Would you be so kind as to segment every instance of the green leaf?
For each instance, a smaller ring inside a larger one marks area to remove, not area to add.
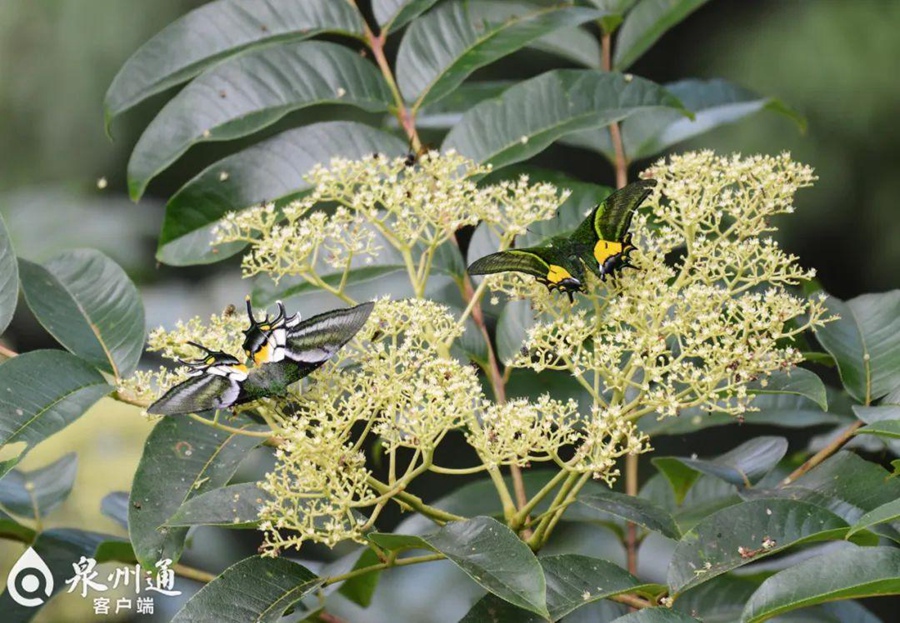
[[[789,371],[778,371],[774,372],[764,379],[753,382],[748,387],[748,392],[755,394],[792,394],[802,396],[811,400],[824,410],[828,408],[825,386],[819,376],[808,370],[801,368],[795,368]]]
[[[17,515],[36,519],[45,516],[61,504],[71,492],[77,472],[77,454],[69,453],[50,465],[28,472],[13,470],[0,480],[0,506]]]
[[[601,29],[605,33],[612,33],[619,27],[624,20],[625,14],[637,0],[590,0],[591,3],[599,9],[609,13],[600,20]]]
[[[700,623],[699,620],[677,611],[666,608],[646,608],[615,619],[612,623]]]
[[[528,546],[505,525],[489,517],[476,517],[470,520],[449,523],[435,533],[423,536],[423,540],[433,549],[443,554],[482,587],[506,601],[529,611],[548,616],[545,592],[546,583],[540,564]]]
[[[219,430],[185,417],[168,417],[159,422],[148,437],[133,482],[128,511],[129,534],[138,559],[145,568],[152,568],[157,561],[167,558],[177,561],[183,549],[187,528],[165,528],[166,521],[190,498],[222,486],[227,482],[250,450],[261,443],[263,439]],[[229,425],[240,429],[263,430],[246,418],[238,418]]]
[[[839,414],[826,412],[808,398],[799,395],[785,394],[758,394],[751,404],[760,411],[750,411],[745,414],[745,424],[769,425],[787,428],[804,428],[816,425],[850,423],[848,418]],[[644,418],[639,422],[639,429],[652,436],[686,434],[710,427],[738,424],[737,418],[729,414],[713,413],[698,409],[687,409],[680,413],[678,417],[670,417],[659,420]]]
[[[681,537],[680,531],[669,513],[648,500],[611,491],[607,491],[597,494],[577,497],[577,503],[590,509],[597,510],[614,515],[675,540]],[[578,514],[579,519],[585,516],[583,512]]]
[[[19,283],[18,268],[14,250],[1,214],[0,217],[0,335],[5,331],[12,319],[17,303]]]
[[[287,609],[317,589],[323,580],[304,567],[282,558],[266,558],[255,556],[241,561],[231,566],[211,582],[200,589],[172,619],[172,623],[274,623],[279,620]]]
[[[499,317],[496,331],[497,355],[501,362],[506,365],[518,355],[527,336],[527,332],[534,324],[534,312],[531,306],[531,302],[527,300],[512,300],[505,305]]]
[[[557,620],[586,604],[627,592],[639,590],[643,585],[632,575],[617,565],[605,560],[576,554],[563,554],[539,558],[547,583],[547,603],[552,619]]]
[[[476,104],[486,100],[495,98],[516,82],[510,81],[469,81],[460,85],[450,93],[439,101],[428,104],[419,109],[416,118],[416,126],[419,130],[426,129],[448,130],[460,121],[464,113]],[[394,125],[398,125],[394,118],[387,120]]]
[[[707,517],[686,533],[675,549],[668,571],[668,583],[673,593],[680,593],[740,566],[781,551],[793,545],[816,540],[841,539],[847,533],[848,524],[842,518],[823,508],[806,502],[778,499],[758,499],[727,507]]]
[[[463,521],[449,523],[436,532],[420,536],[386,533],[369,534],[368,538],[379,546],[390,551],[419,548],[426,548],[443,554],[477,583],[491,593],[518,607],[547,617],[546,583],[540,564],[528,546],[507,527],[494,519],[482,516]]]
[[[322,103],[346,104],[375,112],[386,110],[392,99],[386,82],[374,65],[346,47],[327,42],[300,42],[292,44],[268,47],[243,53],[208,70],[178,93],[148,126],[135,147],[128,165],[128,185],[132,199],[139,199],[151,179],[175,161],[191,146],[202,142],[228,140],[249,135],[272,124],[290,112]]]
[[[381,571],[372,571],[351,578],[341,583],[338,592],[349,600],[365,608],[370,605],[381,576]],[[351,570],[356,570],[372,566],[381,562],[377,554],[371,549],[364,549],[356,561]]]
[[[53,578],[53,587],[51,598],[66,588],[65,581],[73,576],[73,564],[78,562],[81,556],[95,557],[102,544],[117,540],[109,535],[75,529],[50,529],[39,533],[31,546]],[[0,610],[3,614],[3,623],[24,623],[33,619],[49,599],[35,607],[26,607],[15,602],[6,590],[0,597]],[[35,563],[25,563],[29,567],[33,567]],[[105,578],[97,578],[102,583]]]
[[[755,590],[759,587],[761,580],[738,576],[730,574],[724,574],[682,593],[675,602],[674,609],[698,617],[701,621],[726,623],[738,620],[744,605]]]
[[[633,576],[618,566],[605,560],[576,554],[563,554],[539,558],[547,582],[547,602],[551,620],[556,621],[585,605],[626,592],[633,592],[644,586]],[[506,602],[494,595],[488,594],[476,603],[459,623],[478,623],[482,621],[507,621],[511,623],[537,623],[546,620]]]
[[[38,534],[32,529],[19,523],[15,518],[3,511],[0,511],[0,538],[11,540],[16,540],[25,543],[32,543]]]
[[[0,446],[23,442],[28,445],[16,458],[0,463],[0,475],[6,473],[35,445],[74,422],[94,403],[113,389],[98,371],[83,360],[66,352],[53,350],[42,350],[25,353],[0,364],[0,393],[4,398],[0,403]]]
[[[298,196],[312,187],[305,177],[315,164],[327,164],[332,157],[356,159],[375,153],[382,153],[392,157],[404,153],[408,146],[403,141],[369,126],[354,122],[337,121],[318,123],[284,132],[213,164],[182,187],[168,202],[156,257],[166,264],[179,265],[217,262],[240,250],[242,245],[216,248],[212,246],[212,229],[225,214],[268,201],[279,201]]]
[[[889,472],[878,465],[867,461],[850,452],[841,451],[828,459],[793,482],[775,489],[763,490],[748,490],[743,494],[791,499],[816,504],[833,512],[854,525],[863,514],[900,497],[900,483],[890,477]],[[900,534],[890,526],[882,525],[875,531],[900,543]]]
[[[831,552],[802,562],[780,572],[766,580],[747,602],[741,617],[741,623],[757,623],[792,610],[830,601],[897,594],[900,590],[900,550],[887,547],[858,548],[854,547]]]
[[[204,5],[173,22],[142,46],[123,66],[114,79],[106,95],[104,104],[107,127],[113,118],[150,96],[187,80],[214,63],[246,48],[274,42],[305,39],[326,33],[360,36],[363,28],[362,18],[350,4],[331,0],[306,0],[302,2],[274,3],[268,0],[218,0]]]
[[[122,491],[117,491],[107,494],[101,501],[101,513],[114,521],[127,531],[128,529],[128,515],[129,493]]]
[[[626,69],[645,52],[667,31],[683,20],[694,11],[704,4],[707,0],[641,0],[627,15],[620,29],[616,41],[613,65],[618,70]]]
[[[788,441],[782,437],[761,436],[752,439],[731,450],[713,459],[697,459],[677,457],[670,457],[691,469],[714,476],[738,487],[751,487],[771,471],[784,456],[788,447]]]
[[[376,20],[381,26],[384,33],[388,33],[398,30],[435,4],[437,0],[380,0],[372,3],[372,10]]]
[[[856,431],[856,435],[867,434],[894,439],[900,439],[900,420],[885,420],[864,426]]]
[[[691,79],[664,85],[667,90],[681,101],[686,109],[694,113],[694,119],[687,118],[676,111],[662,109],[637,113],[620,125],[624,151],[630,161],[652,157],[675,144],[707,132],[719,126],[735,122],[763,110],[782,114],[795,122],[801,131],[805,130],[806,122],[803,117],[774,98],[761,96],[749,90],[720,79],[706,81]],[[594,130],[565,137],[563,142],[603,153],[611,162],[616,158],[609,133],[605,130]]]
[[[675,496],[675,501],[676,505],[681,505],[692,486],[700,476],[700,472],[686,465],[677,457],[656,457],[650,460],[668,482]]]
[[[20,272],[26,301],[40,323],[68,350],[120,378],[128,375],[135,369],[143,351],[145,324],[143,306],[137,289],[122,269],[112,260],[98,251],[89,248],[62,252],[41,265],[20,259]]]
[[[442,149],[454,149],[480,163],[490,163],[499,167],[526,159],[544,149],[556,140],[568,134],[606,126],[643,110],[662,107],[681,109],[681,103],[659,85],[643,79],[595,70],[554,70],[508,88],[499,98],[485,101],[471,108],[445,138]]]
[[[900,289],[889,292],[863,295],[845,302],[831,296],[825,301],[829,312],[839,315],[841,319],[830,322],[816,330],[816,335],[820,343],[836,360],[844,387],[857,401],[867,405],[884,396],[900,384]]]
[[[602,56],[601,46],[599,41],[593,33],[580,26],[574,26],[557,29],[531,43],[528,47],[546,52],[585,67],[600,68]]]
[[[212,489],[189,499],[164,523],[168,527],[189,527],[195,525],[216,525],[235,528],[257,527],[258,521],[258,510],[270,498],[269,494],[260,488],[256,482],[248,482]]]
[[[900,520],[900,498],[886,503],[864,514],[852,527],[848,533],[848,537],[862,530],[878,524]]]
[[[487,0],[475,3],[454,0],[443,4],[412,24],[404,36],[397,54],[396,69],[400,90],[408,101],[415,101],[412,107],[414,111],[423,105],[440,99],[454,90],[474,71],[499,59],[560,28],[576,26],[590,20],[599,18],[604,13],[591,9],[568,6],[542,6],[524,2],[512,1],[499,2]]]

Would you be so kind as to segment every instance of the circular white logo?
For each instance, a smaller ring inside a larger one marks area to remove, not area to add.
[[[44,603],[45,599],[51,597],[54,586],[54,580],[50,569],[36,551],[29,547],[22,555],[11,569],[7,577],[7,590],[12,599],[18,604],[27,607],[36,607]]]

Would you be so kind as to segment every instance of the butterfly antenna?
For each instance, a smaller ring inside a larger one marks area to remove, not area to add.
[[[248,316],[251,322],[251,323],[255,323],[255,320],[252,307],[251,300],[248,294],[245,298],[246,305]]]
[[[274,325],[281,321],[285,319],[286,315],[286,311],[283,303],[279,300],[277,304],[279,311],[277,315],[272,320],[269,324]]]

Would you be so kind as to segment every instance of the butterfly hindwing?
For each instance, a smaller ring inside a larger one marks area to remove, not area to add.
[[[148,413],[155,414],[174,415],[192,413],[196,413],[213,409],[225,409],[239,403],[242,396],[241,382],[236,376],[216,374],[208,369],[195,375],[170,389],[147,409]]]
[[[300,364],[321,364],[328,360],[356,334],[363,326],[374,308],[374,303],[369,302],[350,308],[325,312],[305,320],[285,325],[284,357]]]
[[[636,209],[646,198],[657,184],[655,180],[650,179],[632,183],[614,192],[596,207],[589,220],[594,233],[600,240],[621,242],[630,226],[633,215]]]
[[[473,275],[480,275],[511,271],[522,272],[540,278],[546,278],[550,270],[550,264],[531,248],[524,249],[513,249],[491,254],[475,261],[468,268],[468,272]]]

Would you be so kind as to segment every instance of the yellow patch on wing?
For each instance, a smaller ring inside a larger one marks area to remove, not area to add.
[[[570,273],[565,269],[557,265],[550,265],[549,271],[547,275],[547,280],[551,283],[555,284],[558,283],[564,279],[572,277]]]
[[[258,365],[265,363],[269,360],[269,353],[270,347],[267,341],[260,348],[253,356],[254,362]]]
[[[599,265],[603,265],[605,261],[611,257],[622,253],[623,247],[622,243],[613,241],[599,240],[594,247],[594,256]]]
[[[242,364],[231,365],[231,369],[246,374],[248,373],[248,369],[246,365]]]

